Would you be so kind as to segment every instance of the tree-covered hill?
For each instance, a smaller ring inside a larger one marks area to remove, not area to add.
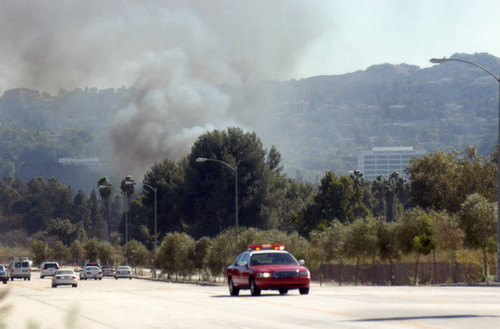
[[[265,106],[266,111],[254,112],[266,117],[259,120],[247,120],[240,114],[241,125],[256,132],[266,146],[275,145],[283,157],[284,170],[293,178],[299,170],[301,177],[311,180],[330,170],[342,175],[357,167],[357,152],[379,146],[411,146],[431,151],[460,149],[476,145],[480,154],[491,154],[497,142],[498,112],[498,84],[489,76],[475,67],[461,63],[451,62],[423,69],[409,64],[386,64],[374,65],[365,70],[342,75],[313,77],[301,80],[261,82],[245,92],[263,100],[257,105],[251,104],[251,97],[241,97],[243,91],[237,87],[228,87],[224,90],[233,98],[231,112],[237,114],[242,106]],[[111,155],[108,136],[117,113],[133,98],[136,91],[127,88],[99,90],[94,87],[69,91],[61,89],[56,95],[25,89],[7,90],[0,99],[0,177],[9,176],[26,180],[39,176],[50,178],[53,173],[59,171],[59,158],[97,158],[105,164]],[[483,54],[456,54],[452,56],[476,63],[495,73],[500,73],[500,59],[491,55]],[[90,175],[88,187],[95,185],[95,178],[114,173],[104,172]],[[81,187],[81,182],[69,181],[62,181],[76,190]],[[77,177],[72,171],[67,177]]]

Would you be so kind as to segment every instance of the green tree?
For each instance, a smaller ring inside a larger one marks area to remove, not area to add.
[[[61,241],[57,241],[54,246],[53,251],[54,259],[62,265],[64,262],[68,260],[70,255],[70,251],[68,247],[64,245]]]
[[[135,192],[135,182],[131,175],[127,175],[121,182],[120,187],[120,189],[122,193],[125,197],[127,201],[127,209],[125,215],[125,239],[127,243],[128,241],[128,221],[130,217],[130,200],[132,196]]]
[[[95,190],[92,190],[88,203],[89,209],[90,211],[91,227],[85,229],[89,233],[92,238],[103,239],[104,235],[103,228],[104,227],[98,202],[97,197]]]
[[[215,282],[217,277],[222,276],[227,265],[231,264],[234,260],[235,256],[235,232],[234,228],[229,228],[222,232],[212,239],[212,243],[208,253],[207,266],[212,274]]]
[[[194,239],[185,233],[173,232],[166,235],[159,248],[157,258],[160,269],[166,273],[167,273],[170,278],[174,273],[177,279],[179,274],[184,276],[189,275],[194,271],[194,267],[192,253],[194,253],[195,245]]]
[[[377,221],[371,217],[367,217],[365,218],[358,218],[348,226],[346,245],[346,253],[351,257],[356,257],[356,282],[359,282],[359,267],[360,259],[366,257],[372,257],[372,265],[374,266],[378,249],[377,246]]]
[[[199,270],[199,281],[202,277],[202,274],[206,269],[208,261],[208,254],[211,246],[212,240],[208,237],[203,237],[196,241],[195,245],[194,258],[193,260],[195,268]]]
[[[390,282],[393,286],[393,280],[394,276],[393,271],[393,260],[400,257],[400,250],[398,247],[398,241],[396,235],[398,228],[399,223],[393,222],[388,223],[381,220],[377,220],[377,251],[381,260],[384,261],[389,261],[390,273]]]
[[[88,261],[97,261],[99,256],[99,242],[96,238],[94,238],[90,240],[84,245],[85,254]]]
[[[115,258],[115,254],[116,254],[114,247],[108,242],[110,241],[99,241],[98,247],[98,258],[99,258],[102,265],[112,265]]]
[[[32,240],[29,247],[29,250],[32,256],[33,261],[34,265],[39,266],[46,260],[47,256],[48,249],[48,245],[44,242],[39,240]]]
[[[415,252],[416,256],[414,281],[415,285],[418,284],[418,269],[421,254],[428,255],[435,247],[435,238],[433,228],[432,220],[425,211],[419,208],[415,208],[406,212],[402,220],[398,226],[397,237],[403,253]]]
[[[150,251],[140,242],[136,240],[130,240],[125,246],[125,255],[127,260],[135,267],[143,267],[147,265],[151,264],[152,255]]]
[[[322,265],[331,261],[337,261],[340,265],[339,269],[341,272],[341,268],[346,250],[347,234],[347,225],[335,220],[330,222],[329,226],[322,230],[315,230],[311,232],[310,236],[312,256],[313,259],[319,259],[320,270]],[[339,284],[342,285],[342,276],[340,271],[339,280]],[[310,264],[314,268],[314,264]]]
[[[474,193],[479,193],[484,196],[488,201],[493,202],[496,200],[497,178],[497,169],[496,160],[492,157],[481,157],[476,154],[476,148],[468,147],[464,151],[445,154],[441,152],[425,155],[424,157],[412,159],[408,171],[411,183],[411,199],[423,209],[446,210],[452,213],[456,213],[460,210],[461,204],[465,201],[467,196]]]
[[[487,251],[493,252],[496,246],[497,222],[497,207],[496,203],[491,203],[479,194],[475,193],[468,196],[466,200],[462,205],[459,215],[460,221],[460,226],[464,233],[464,244],[470,247],[480,249],[483,251],[484,259],[484,270],[485,280],[488,276]]]
[[[104,203],[104,210],[105,208],[104,216],[105,220],[106,218],[107,228],[107,240],[110,241],[110,235],[111,229],[109,209],[109,199],[111,195],[112,191],[112,185],[110,181],[109,181],[107,177],[101,177],[97,182],[97,188],[100,196]]]
[[[266,151],[262,147],[262,143],[255,133],[245,133],[241,128],[228,128],[227,131],[213,131],[200,136],[194,144],[188,157],[185,186],[185,195],[183,207],[183,219],[191,230],[193,236],[207,236],[212,237],[227,228],[235,225],[235,170],[237,167],[238,179],[238,201],[239,225],[250,227],[268,227],[269,218],[261,211],[269,194],[271,180],[277,176],[279,171],[276,162],[279,158],[274,150],[271,161],[266,162]],[[228,164],[232,169],[220,163],[209,161],[197,164],[196,159],[201,157],[218,160]],[[268,175],[271,170],[274,175]]]
[[[436,238],[436,249],[444,251],[450,252],[453,271],[453,278],[454,282],[458,281],[456,270],[456,251],[463,248],[463,239],[464,235],[459,226],[459,222],[457,214],[450,214],[445,211],[438,212],[432,211],[429,215],[431,216]]]
[[[85,249],[84,247],[79,240],[76,240],[72,242],[70,248],[70,254],[73,259],[77,260],[79,264],[83,263],[83,262],[85,258]]]

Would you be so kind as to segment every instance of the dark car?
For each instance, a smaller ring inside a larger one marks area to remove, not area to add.
[[[229,291],[232,296],[238,296],[240,289],[250,289],[252,296],[259,296],[262,290],[278,290],[281,294],[285,294],[292,289],[298,289],[301,295],[309,294],[310,280],[310,273],[308,269],[303,266],[303,261],[297,261],[291,254],[284,250],[284,245],[280,244],[275,244],[271,245],[253,245],[249,246],[249,250],[240,254],[236,259],[233,265],[229,266],[226,272]]]

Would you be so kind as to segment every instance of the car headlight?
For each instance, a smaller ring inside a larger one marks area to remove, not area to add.
[[[267,272],[261,272],[263,273],[258,273],[257,276],[259,278],[269,278],[271,277],[271,273]]]
[[[310,272],[307,270],[302,270],[304,271],[299,271],[299,277],[305,277],[310,278]]]

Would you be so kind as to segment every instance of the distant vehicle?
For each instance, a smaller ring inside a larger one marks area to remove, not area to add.
[[[78,286],[78,282],[76,273],[71,269],[61,269],[56,271],[52,278],[52,287],[55,288],[60,285],[70,285],[75,288]]]
[[[3,281],[3,284],[6,284],[8,280],[8,278],[5,266],[4,265],[0,265],[0,280]]]
[[[101,268],[101,265],[97,262],[87,262],[84,267],[93,266],[95,266]]]
[[[105,266],[102,268],[103,276],[114,276],[115,272],[115,268],[112,266]]]
[[[56,271],[60,269],[60,267],[58,263],[56,262],[44,262],[40,268],[41,268],[40,277],[42,279],[46,276],[53,276],[56,272]]]
[[[309,294],[310,278],[310,273],[308,269],[303,266],[303,260],[297,261],[291,254],[284,250],[284,244],[274,244],[270,245],[250,245],[249,250],[240,254],[236,259],[233,265],[228,267],[226,273],[229,291],[232,296],[238,296],[240,289],[250,289],[252,296],[259,296],[262,290],[278,290],[282,295],[287,294],[290,289],[298,289],[301,295]]]
[[[102,271],[99,267],[95,266],[88,266],[83,269],[83,279],[82,276],[82,272],[80,272],[80,278],[85,280],[94,278],[92,279],[98,280],[96,279],[102,280],[103,275]]]
[[[10,277],[11,281],[13,281],[15,277],[16,278],[20,278],[26,280],[30,280],[31,278],[31,269],[32,261],[27,259],[27,258],[16,257],[11,261],[8,266],[8,273]]]
[[[130,267],[128,266],[118,266],[114,275],[115,279],[122,278],[127,278],[132,279],[132,271]]]

